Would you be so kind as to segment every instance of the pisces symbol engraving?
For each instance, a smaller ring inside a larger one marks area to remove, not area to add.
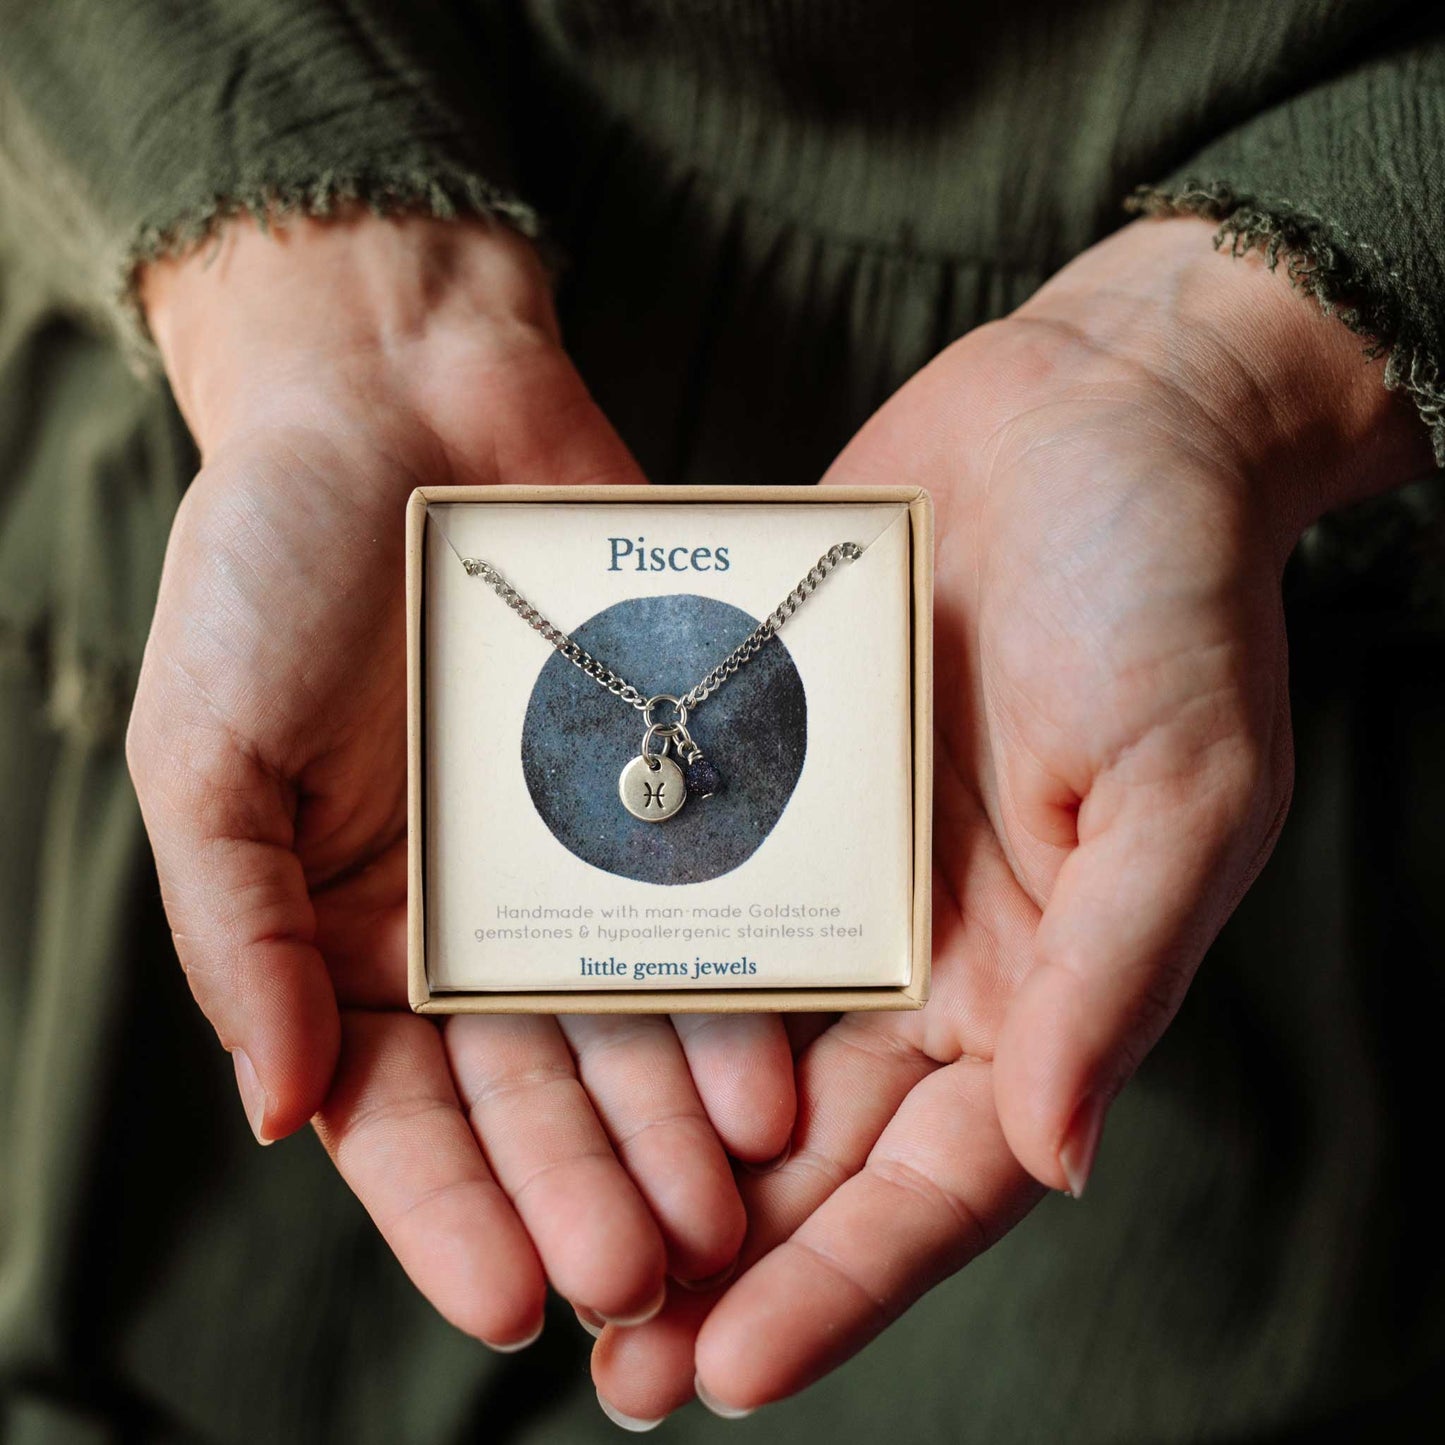
[[[619,781],[619,792],[623,805],[633,817],[648,823],[661,822],[675,815],[686,800],[683,772],[671,758],[654,754],[650,757],[634,756],[623,769]]]

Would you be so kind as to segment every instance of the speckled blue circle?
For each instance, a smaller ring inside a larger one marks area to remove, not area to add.
[[[639,751],[643,733],[642,713],[610,694],[557,653],[543,665],[528,702],[521,747],[524,776],[535,807],[554,837],[576,857],[611,874],[654,884],[693,884],[725,875],[751,857],[778,822],[798,781],[806,750],[806,699],[801,678],[781,639],[776,637],[691,716],[688,731],[725,778],[725,790],[712,798],[690,798],[682,810],[664,823],[645,823],[630,816],[619,801],[617,782],[622,766]],[[694,594],[628,599],[598,613],[570,633],[579,644],[648,695],[685,692],[752,632],[759,622],[738,607]]]

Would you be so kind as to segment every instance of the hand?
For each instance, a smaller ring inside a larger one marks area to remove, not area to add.
[[[920,1013],[846,1016],[825,1029],[798,1057],[799,1119],[790,1160],[743,1187],[750,1225],[742,1275],[719,1297],[676,1298],[653,1324],[602,1335],[592,1363],[601,1396],[633,1419],[657,1419],[700,1390],[725,1407],[748,1408],[791,1394],[849,1357],[924,1292],[998,1239],[1048,1187],[1083,1192],[1110,1102],[1172,1019],[1203,953],[1263,864],[1286,814],[1292,766],[1280,574],[1299,531],[1328,507],[1427,471],[1426,431],[1362,358],[1360,341],[1254,260],[1216,257],[1202,221],[1139,222],[1084,254],[1011,317],[960,339],[898,392],[849,444],[824,480],[833,483],[913,482],[930,489],[938,506],[935,956],[932,1002]]]
[[[791,1055],[776,1019],[688,1020],[681,1039],[665,1019],[454,1017],[442,1025],[409,1013],[405,993],[405,798],[402,520],[405,498],[418,483],[605,483],[643,480],[560,349],[544,273],[525,240],[486,223],[365,218],[289,224],[280,234],[237,223],[211,253],[153,266],[143,280],[146,312],[204,462],[175,520],[126,746],[179,955],[196,996],[233,1058],[247,1116],[262,1143],[287,1135],[309,1120],[418,1286],[458,1326],[501,1348],[522,1344],[540,1328],[547,1278],[583,1312],[615,1320],[640,1316],[660,1302],[666,1273],[689,1280],[715,1275],[733,1260],[745,1223],[724,1146],[746,1160],[778,1154],[793,1120]]]

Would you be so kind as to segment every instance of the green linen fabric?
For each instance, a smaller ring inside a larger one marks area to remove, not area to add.
[[[507,87],[497,7],[416,0],[404,7],[325,0],[192,0],[177,6],[160,0],[5,0],[0,120],[4,138],[0,188],[11,224],[0,219],[0,233],[43,234],[54,255],[48,273],[58,292],[83,306],[105,311],[124,299],[133,265],[145,256],[191,244],[236,209],[323,211],[360,193],[380,207],[420,205],[444,214],[459,209],[498,211],[529,232],[536,219],[509,191],[506,152]]]
[[[321,211],[353,195],[378,207],[496,213],[554,246],[567,342],[599,400],[656,482],[812,482],[869,412],[951,338],[1014,307],[1067,259],[1126,219],[1124,202],[1210,214],[1238,244],[1258,244],[1394,358],[1391,374],[1437,429],[1445,279],[1443,27],[1418,6],[1318,0],[976,4],[931,0],[477,0],[392,7],[378,0],[0,0],[0,911],[0,1436],[5,1442],[611,1440],[585,1377],[586,1338],[559,1305],[537,1347],[503,1360],[453,1332],[416,1296],[309,1135],[261,1152],[250,1142],[223,1056],[190,1003],[171,949],[119,745],[170,520],[196,459],[127,300],[138,262],[201,237],[236,209]],[[1213,951],[1177,1024],[1116,1109],[1087,1201],[1048,1200],[1021,1228],[807,1396],[735,1425],[690,1408],[666,1428],[677,1439],[1144,1442],[1319,1439],[1327,1426],[1418,1439],[1444,1420],[1445,1270],[1420,1172],[1433,1157],[1435,1022],[1445,1001],[1445,856],[1435,831],[1445,789],[1445,499],[1434,479],[1315,528],[1289,574],[1299,785],[1280,849]]]
[[[1387,384],[1407,390],[1431,428],[1437,465],[1445,466],[1445,309],[1439,304],[1445,279],[1445,237],[1435,219],[1445,214],[1445,162],[1438,143],[1445,132],[1445,44],[1437,34],[1370,54],[1343,73],[1289,97],[1211,142],[1159,186],[1145,187],[1134,203],[1139,211],[1190,211],[1221,221],[1221,236],[1239,247],[1261,246],[1273,259],[1284,257],[1291,277],[1364,335],[1388,342]]]

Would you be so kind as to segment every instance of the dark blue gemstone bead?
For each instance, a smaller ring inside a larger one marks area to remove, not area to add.
[[[685,766],[684,775],[686,792],[690,796],[701,798],[710,797],[722,791],[724,784],[722,776],[714,764],[704,757],[699,756]]]

